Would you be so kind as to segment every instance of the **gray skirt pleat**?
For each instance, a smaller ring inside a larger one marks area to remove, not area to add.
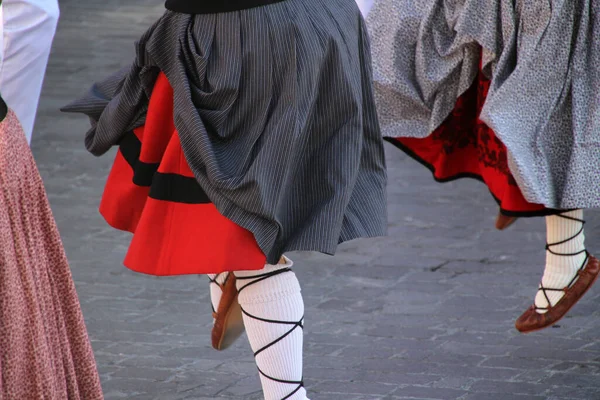
[[[471,86],[482,63],[483,72],[492,82],[480,117],[507,147],[511,171],[527,201],[555,209],[600,207],[600,0],[551,0],[545,1],[507,0],[377,0],[367,22],[373,45],[375,92],[383,135],[393,137],[426,137],[444,122],[454,107],[459,96]]]
[[[383,145],[373,98],[370,50],[365,26],[354,0],[288,0],[283,2],[236,12],[201,15],[189,15],[167,11],[142,37],[136,45],[137,54],[132,66],[94,85],[86,95],[63,109],[68,112],[82,112],[90,117],[93,125],[84,138],[87,149],[95,155],[103,155],[129,131],[144,124],[149,97],[158,72],[164,72],[174,90],[174,120],[186,159],[200,185],[222,215],[252,232],[270,263],[276,263],[284,251],[309,250],[333,254],[338,244],[351,239],[384,235],[386,231],[386,177]]]

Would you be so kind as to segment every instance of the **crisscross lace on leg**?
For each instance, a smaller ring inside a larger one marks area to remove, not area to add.
[[[559,253],[552,250],[552,247],[564,244],[576,238],[583,233],[585,221],[582,219],[572,217],[567,215],[559,214],[555,216],[581,223],[581,227],[576,234],[566,239],[553,243],[546,243],[545,250],[554,255],[558,256],[571,257],[580,255],[585,253],[586,255],[584,261],[571,281],[563,288],[551,288],[545,287],[541,281],[538,290],[541,291],[549,306],[541,307],[534,303],[535,309],[539,311],[547,311],[554,306],[552,304],[547,292],[566,292],[567,289],[571,288],[578,278],[580,273],[586,266],[589,258],[589,254],[586,249],[571,253]]]
[[[303,329],[303,324],[304,316],[298,321],[284,321],[267,319],[256,316],[249,313],[242,307],[242,313],[248,317],[266,323],[286,325],[290,326],[290,329],[288,330],[281,336],[254,352],[254,356],[255,358],[261,353],[265,351],[281,341],[291,334],[297,329]],[[274,276],[292,271],[292,269],[288,267],[272,271],[267,273],[249,276],[236,276],[237,281],[251,281],[239,287],[238,292],[240,294],[243,290],[252,285],[270,278]],[[305,386],[303,380],[297,381],[281,379],[271,376],[262,371],[257,362],[257,367],[260,374],[264,377],[268,379],[279,383],[292,385],[296,386],[293,391],[280,400],[285,400],[290,398]]]

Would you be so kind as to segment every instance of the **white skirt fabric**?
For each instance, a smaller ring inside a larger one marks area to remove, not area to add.
[[[5,101],[16,114],[22,125],[28,142],[31,142],[35,118],[49,56],[59,17],[59,8],[57,0],[3,0],[0,7],[0,37],[2,41],[0,48],[0,91]]]

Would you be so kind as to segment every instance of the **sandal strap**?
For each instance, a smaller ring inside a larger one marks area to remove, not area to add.
[[[253,353],[255,358],[261,353],[278,343],[294,332],[298,328],[303,329],[304,316],[298,321],[290,321],[272,320],[253,315],[249,313],[241,307],[242,313],[248,317],[262,322],[275,324],[288,325],[292,326],[287,332]],[[288,267],[262,274],[239,277],[236,276],[236,280],[240,281],[248,280],[252,280],[251,282],[247,283],[238,289],[238,294],[240,292],[249,286],[283,273],[292,272],[291,268]],[[267,379],[280,383],[292,385],[296,385],[296,388],[281,400],[285,400],[290,398],[304,386],[303,378],[299,381],[286,380],[273,377],[265,373],[257,366],[259,373]]]
[[[552,288],[544,287],[540,281],[538,291],[541,290],[547,302],[548,306],[544,307],[538,307],[534,302],[534,308],[537,310],[550,310],[551,306],[551,302],[547,293],[548,291],[560,292],[564,292],[572,287],[572,286],[578,278],[580,273],[586,266],[590,256],[586,249],[573,253],[559,253],[552,250],[551,247],[563,244],[575,239],[577,237],[583,233],[585,221],[581,219],[565,215],[561,213],[560,214],[556,214],[556,216],[573,221],[581,223],[581,227],[577,233],[567,239],[552,243],[546,243],[545,249],[553,255],[571,257],[586,253],[586,256],[578,271],[566,287],[562,288]]]
[[[554,255],[561,256],[574,256],[588,252],[585,249],[574,253],[558,253],[552,250],[551,247],[560,245],[568,242],[575,239],[577,237],[583,232],[584,228],[585,221],[581,219],[569,216],[562,214],[556,214],[556,216],[573,221],[582,223],[578,232],[572,236],[566,239],[553,243],[546,243],[545,248],[547,251]]]
[[[538,291],[541,290],[548,304],[548,307],[539,307],[534,304],[535,308],[538,310],[548,310],[553,306],[550,306],[551,302],[548,296],[547,292],[551,291],[560,292],[564,292],[572,287],[575,282],[579,277],[579,273],[584,269],[588,262],[590,254],[585,250],[586,256],[582,264],[578,270],[577,274],[573,277],[566,287],[562,288],[554,288],[544,287],[540,281]]]
[[[293,271],[288,267],[280,269],[276,270],[266,273],[256,275],[239,277],[236,276],[236,280],[240,281],[256,279],[246,284],[238,289],[238,294],[247,287],[267,279],[274,276],[284,273]]]

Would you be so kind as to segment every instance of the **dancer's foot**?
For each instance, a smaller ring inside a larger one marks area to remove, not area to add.
[[[266,265],[262,271],[251,271],[235,272],[246,332],[252,348],[260,375],[265,400],[308,400],[303,385],[302,370],[304,305],[298,280],[291,269],[292,263],[290,259],[283,259],[284,263],[276,265]]]
[[[501,230],[503,230],[507,228],[514,223],[517,219],[517,217],[506,216],[500,211],[497,216],[495,224],[496,229]]]
[[[600,271],[600,264],[598,260],[586,252],[584,244],[583,215],[583,210],[575,210],[557,215],[546,217],[548,242],[546,246],[547,254],[545,271],[533,304],[516,322],[516,328],[521,332],[525,333],[542,329],[553,324],[562,318],[584,294],[595,281]]]
[[[600,261],[594,257],[590,255],[584,267],[574,278],[573,284],[563,289],[556,289],[540,288],[539,290],[547,296],[549,290],[553,293],[559,293],[561,297],[559,301],[553,305],[548,306],[541,308],[535,304],[519,317],[515,323],[516,329],[523,333],[527,333],[537,331],[553,325],[566,315],[568,311],[572,308],[587,291],[597,279],[600,271]]]

